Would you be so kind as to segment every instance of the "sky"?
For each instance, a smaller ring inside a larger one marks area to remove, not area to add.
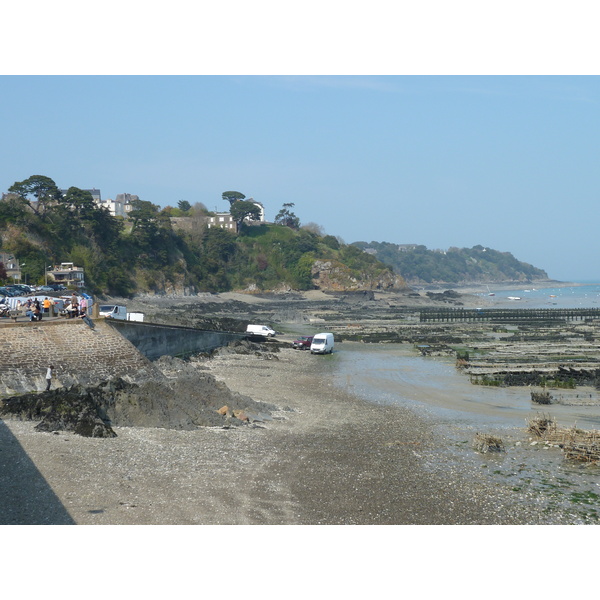
[[[182,32],[163,29],[166,39],[149,43],[146,29],[129,31],[101,12],[93,18],[105,34],[101,42],[78,47],[81,31],[74,28],[16,62],[0,62],[0,192],[31,175],[46,175],[60,187],[99,188],[104,199],[128,192],[163,207],[184,200],[224,212],[223,191],[236,190],[264,204],[268,221],[288,202],[303,224],[313,223],[347,243],[358,241],[422,244],[433,250],[481,245],[513,254],[516,258],[547,271],[549,277],[563,281],[600,280],[600,236],[596,235],[596,205],[599,187],[600,81],[586,61],[585,46],[575,60],[568,64],[564,35],[558,45],[554,25],[567,16],[547,9],[547,38],[536,17],[538,37],[553,54],[537,67],[523,51],[505,65],[496,57],[507,55],[506,31],[498,35],[505,46],[484,45],[485,32],[461,23],[427,55],[422,37],[410,37],[406,21],[376,22],[383,36],[363,24],[364,35],[329,35],[340,44],[323,47],[324,24],[316,23],[316,42],[304,34],[301,49],[296,42],[307,15],[297,15],[297,27],[251,29],[236,21],[225,34],[219,29],[204,47],[196,41],[209,35],[205,20],[191,43],[185,19],[179,21]],[[342,20],[355,34],[363,14],[344,14]],[[389,59],[389,50],[412,49],[414,58]],[[369,43],[374,51],[371,64],[358,61]],[[136,42],[151,58],[131,60]],[[511,47],[532,39],[525,34],[511,37]],[[476,38],[477,46],[465,42],[460,27]],[[439,35],[441,24],[430,20],[428,32]],[[287,54],[277,43],[287,35],[291,41]],[[223,25],[228,4],[213,20]],[[213,63],[204,57],[207,48],[220,58]],[[40,19],[40,36],[48,37],[46,24]],[[583,44],[586,36],[571,38],[571,45]],[[320,4],[333,10],[336,2]],[[502,14],[491,15],[503,25]],[[571,75],[573,64],[583,66]],[[409,16],[425,20],[424,13]],[[309,54],[314,45],[321,53]]]

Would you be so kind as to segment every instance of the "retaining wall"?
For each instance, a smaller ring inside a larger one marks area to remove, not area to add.
[[[209,352],[233,341],[246,338],[248,334],[228,332],[201,330],[183,327],[153,324],[144,322],[113,320],[107,320],[106,322],[128,340],[143,354],[151,360],[155,360],[161,356],[165,355],[183,357],[204,352]]]
[[[47,368],[51,363],[55,366],[53,386],[96,383],[112,376],[126,377],[142,370],[157,372],[151,362],[117,331],[101,320],[94,321],[96,326],[93,330],[80,320],[29,322],[11,324],[5,323],[0,327],[0,395],[44,390],[46,385],[45,378]]]

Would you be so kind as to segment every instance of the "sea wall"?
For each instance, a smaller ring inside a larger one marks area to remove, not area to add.
[[[90,329],[85,323],[78,319],[71,320],[13,323],[3,323],[0,330],[0,395],[44,390],[46,385],[45,378],[47,368],[51,363],[55,366],[53,386],[94,383],[115,376],[126,377],[146,371],[153,373],[157,371],[148,358],[139,352],[134,345],[108,324],[101,320],[96,321],[94,330]]]
[[[193,354],[212,351],[233,341],[246,338],[248,334],[217,331],[200,330],[191,328],[130,321],[111,320],[106,322],[133,344],[142,354],[151,360],[155,360],[164,355],[183,357]]]

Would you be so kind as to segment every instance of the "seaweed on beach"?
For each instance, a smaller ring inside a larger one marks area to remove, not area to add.
[[[481,453],[496,452],[501,452],[505,451],[504,443],[500,438],[487,434],[476,433],[473,442],[473,446],[475,450]]]
[[[539,437],[543,437],[554,433],[557,429],[556,421],[547,415],[541,415],[533,418],[528,421],[527,431]]]
[[[549,391],[545,388],[540,392],[536,392],[532,390],[531,393],[531,401],[537,404],[548,405],[553,403],[553,398]]]

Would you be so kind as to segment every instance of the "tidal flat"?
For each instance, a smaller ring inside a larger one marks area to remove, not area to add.
[[[33,423],[7,420],[0,432],[37,473],[38,493],[51,489],[55,514],[72,523],[93,524],[591,524],[597,521],[599,476],[597,466],[566,463],[560,449],[535,439],[526,430],[527,418],[541,409],[532,406],[527,386],[477,386],[456,360],[456,348],[467,348],[474,357],[485,342],[500,350],[517,343],[539,350],[556,343],[556,337],[593,344],[597,332],[593,323],[566,324],[546,329],[498,328],[455,324],[431,325],[418,322],[418,307],[431,305],[431,299],[409,294],[326,294],[315,292],[262,295],[233,294],[175,298],[138,298],[128,303],[131,310],[143,310],[148,320],[202,327],[244,328],[248,322],[271,324],[279,334],[264,345],[274,351],[256,354],[225,352],[197,358],[189,364],[208,371],[233,391],[276,407],[270,419],[240,427],[203,427],[190,431],[145,427],[116,427],[117,438],[105,440],[83,438],[69,433],[36,433]],[[295,335],[331,331],[336,335],[336,351],[328,357],[290,349]],[[40,506],[31,494],[26,504],[13,497],[15,510],[3,513],[15,523],[34,518]],[[506,451],[482,454],[471,446],[477,432],[501,436]],[[597,410],[595,397],[584,406],[555,405],[550,410],[563,410],[565,425]],[[451,302],[475,306],[477,298],[460,296]],[[47,504],[39,522],[53,521]],[[479,356],[492,356],[495,350],[488,345]],[[18,463],[3,465],[6,472]],[[368,343],[377,334],[379,343]],[[593,385],[585,393],[596,394]]]

